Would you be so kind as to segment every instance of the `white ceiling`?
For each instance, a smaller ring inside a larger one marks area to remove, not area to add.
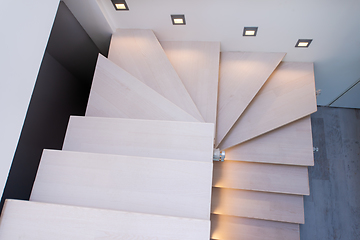
[[[106,51],[111,33],[117,28],[130,28],[153,29],[160,41],[175,40],[221,41],[221,51],[287,52],[284,61],[309,62],[314,62],[316,87],[322,91],[317,100],[319,105],[328,105],[349,87],[360,78],[360,0],[304,0],[300,1],[292,0],[225,0],[220,1],[210,0],[184,0],[180,1],[168,0],[126,0],[131,11],[115,11],[110,0],[63,0],[100,49]],[[172,26],[170,14],[185,14],[187,24],[183,26]],[[243,26],[259,26],[257,37],[242,37]],[[299,38],[314,39],[308,49],[293,47]]]

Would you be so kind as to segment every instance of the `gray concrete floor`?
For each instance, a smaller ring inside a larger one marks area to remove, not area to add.
[[[317,112],[311,115],[313,136],[313,143],[314,147],[318,147],[319,151],[314,153],[315,167],[309,167],[310,196],[304,196],[305,216],[305,224],[300,226],[300,230],[301,240],[328,240],[332,239],[351,240],[360,240],[360,110],[352,109],[319,107]]]

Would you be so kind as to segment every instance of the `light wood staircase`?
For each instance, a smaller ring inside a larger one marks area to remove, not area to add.
[[[99,55],[85,117],[75,116],[70,117],[62,151],[44,150],[31,196],[30,201],[7,200],[1,216],[0,239],[185,239],[300,240],[299,225],[304,223],[303,195],[310,195],[307,166],[314,165],[310,119],[309,115],[316,111],[316,103],[313,68],[312,63],[281,62],[285,53],[220,52],[220,42],[159,42],[151,30],[118,30],[113,34],[108,59]],[[213,162],[214,146],[226,151],[225,162]]]

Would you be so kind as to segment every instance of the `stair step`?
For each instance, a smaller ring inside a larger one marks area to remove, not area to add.
[[[134,119],[108,118],[87,117],[71,116],[69,122],[63,146],[63,150],[84,152],[101,153],[124,155],[185,160],[212,162],[213,158],[213,150],[214,128],[212,123],[181,122],[177,121],[144,120]]]
[[[231,240],[237,239],[246,240],[283,240],[300,240],[299,224],[287,223],[245,218],[221,215],[211,215],[212,239]]]
[[[249,190],[269,192],[285,193],[289,194],[310,195],[309,187],[308,172],[307,167],[301,166],[294,166],[280,165],[261,163],[253,163],[234,161],[226,161],[224,162],[214,162],[213,185],[215,187]]]
[[[96,67],[89,98],[86,112],[86,116],[103,117],[128,118],[143,119],[166,120],[193,121],[199,121],[189,114],[149,87],[145,84],[131,75],[103,56],[99,54]]]
[[[196,42],[192,41],[180,42],[167,41],[163,42],[160,42],[167,56],[186,88],[201,114],[205,122],[216,123],[217,102],[218,88],[219,68],[220,46],[220,42]]]
[[[272,73],[284,57],[286,53],[266,53],[244,52],[221,52],[220,72],[219,93],[217,127],[216,140],[215,144],[217,147],[231,128],[242,114],[246,108]]]
[[[208,240],[210,237],[210,220],[203,220],[171,217],[156,215],[144,214],[89,208],[42,203],[14,200],[6,200],[1,217],[0,232],[0,239],[48,240],[49,239],[58,240],[69,239],[67,240],[92,239],[157,239],[161,240],[176,239]]]
[[[117,210],[191,218],[205,219],[209,220],[210,214],[212,171],[212,163],[166,159],[100,154],[49,150],[44,150],[32,191],[30,200],[34,201]]]
[[[261,192],[220,188],[213,188],[212,199],[212,213],[216,214],[233,216],[268,220],[304,224],[304,215],[303,196],[274,193]]]
[[[129,29],[118,29],[112,36],[108,57],[112,61],[163,96],[187,112],[200,121],[204,121],[200,113],[170,62],[153,32],[151,30]]]
[[[301,63],[283,62],[277,68],[232,128],[219,146],[222,149],[226,149],[256,137],[260,135],[309,115],[317,110],[316,102],[314,78],[313,67],[313,63]]]
[[[252,139],[230,148],[226,149],[226,155],[225,160],[239,161],[258,162],[281,164],[312,166],[314,165],[311,120],[310,116],[308,116],[303,118]]]

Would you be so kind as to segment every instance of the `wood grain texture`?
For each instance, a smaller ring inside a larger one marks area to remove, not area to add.
[[[211,237],[212,239],[231,240],[237,239],[246,240],[300,240],[299,224],[287,223],[245,218],[221,215],[216,215],[212,214],[211,217],[211,226],[212,232]]]
[[[211,187],[212,177],[212,163],[166,159],[100,154],[48,150],[44,150],[31,195],[30,200],[35,201],[98,208],[181,217],[204,219],[210,220]]]
[[[69,122],[63,146],[63,150],[87,152],[149,157],[212,162],[213,156],[213,151],[214,127],[212,123],[203,123],[151,120],[104,118],[71,116]]]
[[[308,171],[307,167],[301,166],[294,166],[280,165],[261,163],[254,163],[234,161],[227,161],[223,162],[214,162],[214,167],[213,186],[216,187],[249,190],[293,194],[306,195],[310,194],[309,188]]]
[[[313,166],[314,164],[312,133],[310,116],[308,116],[303,118],[252,139],[230,148],[226,149],[226,160],[227,160],[270,163],[296,165],[307,166]]]
[[[218,108],[217,129],[215,145],[218,146],[225,136],[241,115],[280,62],[284,57],[286,53],[266,53],[244,52],[221,52],[220,73]]]
[[[47,239],[60,240],[66,239],[73,240],[104,239],[153,239],[166,240],[170,239],[181,240],[185,239],[194,240],[208,240],[210,237],[210,221],[194,219],[170,217],[155,215],[116,211],[98,209],[32,202],[13,200],[7,200],[1,217],[0,232],[0,239],[49,240]]]
[[[238,190],[222,188],[213,188],[212,199],[212,213],[217,214],[234,216],[259,219],[304,224],[304,215],[303,196],[274,193],[258,192],[254,191]]]
[[[173,67],[168,59],[156,37],[151,30],[129,29],[118,29],[113,35],[111,40],[108,58],[122,68],[172,102],[187,112],[200,121],[204,121],[200,113]]]
[[[313,63],[303,63],[283,62],[277,68],[235,124],[221,143],[219,148],[224,149],[231,147],[248,140],[297,120],[311,114],[317,110],[316,102],[314,76],[313,67]]]
[[[149,87],[145,84],[131,75],[103,56],[99,54],[96,67],[91,89],[86,112],[86,116],[104,117],[127,118],[142,119],[165,120],[194,121],[199,121],[189,114]]]
[[[205,122],[215,123],[216,121],[217,103],[219,72],[220,42],[202,42],[186,41],[180,42],[166,41],[161,43],[164,50],[172,65],[175,69],[190,95],[200,112]]]

